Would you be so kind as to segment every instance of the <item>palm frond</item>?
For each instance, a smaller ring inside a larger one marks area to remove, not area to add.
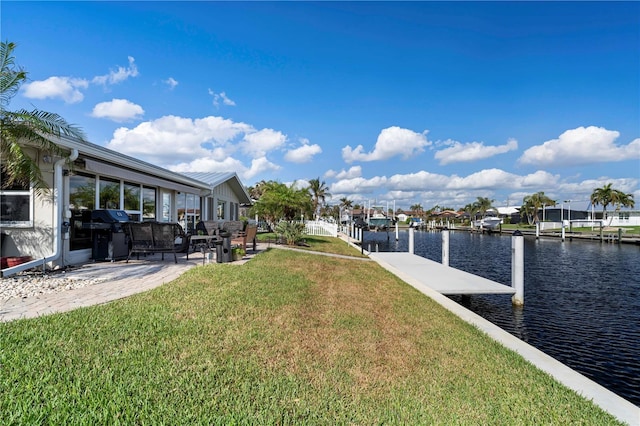
[[[86,137],[83,131],[77,126],[69,123],[58,114],[36,109],[29,111],[23,109],[13,113],[16,118],[21,122],[31,126],[38,131],[44,134],[58,136],[66,136],[73,137],[85,142]]]
[[[27,73],[20,68],[16,68],[12,54],[15,44],[8,42],[2,42],[0,45],[0,106],[4,112],[4,106],[8,105],[13,96],[17,93],[21,85],[27,79]]]

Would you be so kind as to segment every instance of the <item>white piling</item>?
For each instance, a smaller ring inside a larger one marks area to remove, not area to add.
[[[515,306],[524,306],[524,238],[521,232],[518,230],[513,233],[512,240],[512,256],[511,263],[512,267],[511,282],[512,286],[515,290],[515,293],[512,297],[512,304]]]
[[[442,264],[445,266],[449,266],[449,232],[448,228],[443,228],[442,233]]]
[[[410,254],[414,254],[414,230],[413,228],[409,228],[409,252]]]
[[[561,233],[561,240],[564,241],[565,241],[565,230],[564,223],[562,224]]]
[[[540,223],[538,222],[536,222],[536,239],[540,238],[539,237],[540,231]]]
[[[396,219],[395,228],[395,238],[397,242],[399,239],[399,227],[398,222]]]

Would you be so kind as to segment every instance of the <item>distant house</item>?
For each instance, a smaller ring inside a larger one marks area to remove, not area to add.
[[[193,229],[198,220],[237,220],[239,216],[239,205],[252,202],[236,173],[179,174],[94,144],[67,138],[53,140],[69,154],[66,158],[56,158],[33,147],[26,147],[27,151],[38,163],[44,177],[52,190],[50,195],[44,197],[35,195],[33,188],[13,188],[0,191],[1,204],[0,223],[2,238],[1,256],[31,256],[37,264],[47,263],[51,267],[70,265],[86,262],[91,258],[93,231],[86,226],[87,212],[97,209],[112,209],[125,211],[132,221],[178,222],[187,230]],[[66,160],[70,160],[74,166],[68,168]]]

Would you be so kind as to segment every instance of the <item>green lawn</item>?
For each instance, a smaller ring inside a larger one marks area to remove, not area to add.
[[[372,262],[335,258],[285,250],[268,250],[244,265],[214,264],[191,269],[180,278],[157,289],[108,304],[45,317],[0,324],[0,417],[2,424],[406,424],[617,424],[612,417],[549,377]]]

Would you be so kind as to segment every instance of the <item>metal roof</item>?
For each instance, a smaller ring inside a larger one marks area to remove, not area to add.
[[[244,186],[235,172],[183,172],[182,174],[192,179],[205,183],[211,188],[213,188],[225,182],[229,184],[237,195],[241,204],[251,204],[251,200],[249,195]]]

